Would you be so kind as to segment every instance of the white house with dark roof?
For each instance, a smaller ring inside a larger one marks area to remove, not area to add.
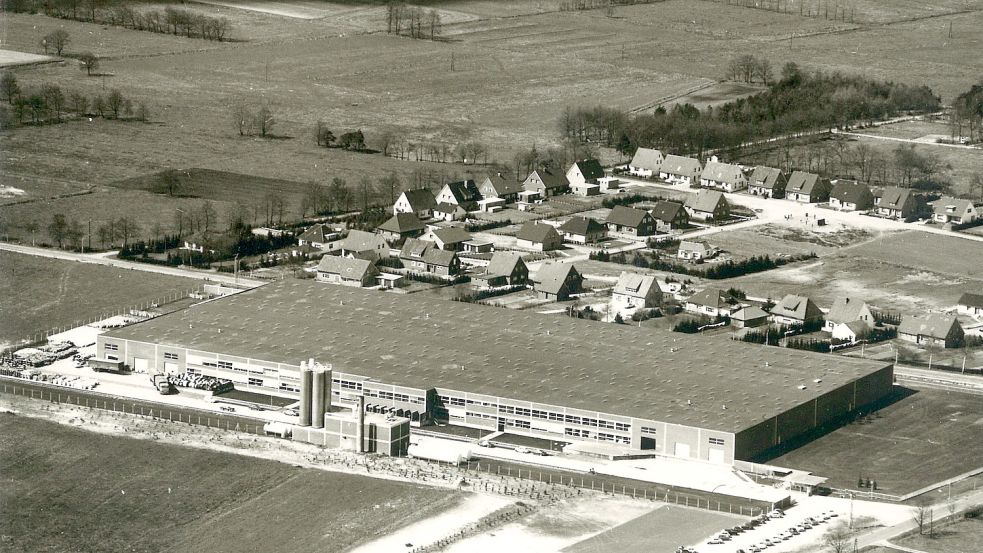
[[[484,199],[500,198],[507,202],[514,202],[517,198],[519,193],[523,191],[523,184],[505,176],[500,172],[486,176],[478,186],[479,192]]]
[[[844,179],[839,179],[833,185],[829,199],[830,207],[846,211],[866,210],[872,208],[874,204],[874,195],[867,185],[856,181]]]
[[[449,222],[463,220],[467,218],[467,211],[462,205],[440,202],[434,210],[434,218]]]
[[[966,199],[947,197],[943,197],[930,203],[933,209],[933,221],[943,224],[949,223],[958,224],[965,224],[973,222],[979,218],[979,213],[972,201]]]
[[[526,284],[529,280],[529,271],[521,256],[514,252],[494,252],[485,272],[476,276],[472,279],[475,284],[481,287],[513,286]]]
[[[342,240],[340,248],[342,256],[352,258],[385,258],[389,257],[389,246],[386,240],[379,234],[358,230],[351,230],[348,235]]]
[[[383,223],[376,227],[376,232],[380,234],[391,244],[398,243],[407,238],[418,237],[425,231],[426,227],[424,223],[415,215],[411,213],[398,213]]]
[[[962,295],[958,301],[957,306],[957,312],[961,314],[975,317],[979,317],[983,316],[983,294],[976,294],[967,292]]]
[[[530,173],[523,183],[523,191],[529,193],[538,193],[539,197],[543,198],[569,192],[571,186],[565,174],[549,171],[545,169],[536,169]]]
[[[562,246],[562,238],[557,229],[550,225],[533,221],[530,221],[523,224],[516,235],[517,241],[517,247],[537,251],[549,251],[557,249]]]
[[[589,159],[573,163],[566,173],[566,177],[572,189],[589,184],[594,185],[598,185],[598,179],[605,177],[603,168],[596,159]]]
[[[482,197],[478,187],[474,180],[468,180],[453,182],[444,185],[435,198],[438,205],[443,203],[461,206],[466,211],[473,211],[477,209],[477,203]]]
[[[732,307],[725,292],[716,288],[707,288],[698,292],[687,298],[684,304],[684,310],[688,312],[713,317],[729,315]]]
[[[819,203],[827,201],[831,190],[831,186],[828,180],[820,177],[819,175],[802,171],[794,171],[788,180],[786,187],[785,197],[790,200],[802,203]]]
[[[668,201],[659,201],[653,207],[650,213],[655,221],[657,232],[668,233],[678,230],[684,229],[689,226],[689,216],[683,204],[678,202]]]
[[[769,314],[758,306],[746,306],[738,309],[730,314],[731,324],[736,328],[753,328],[768,325]]]
[[[702,221],[724,220],[730,217],[730,206],[723,194],[715,190],[702,190],[695,194],[692,194],[686,199],[685,208],[690,218]]]
[[[837,324],[849,323],[855,321],[859,321],[871,329],[876,324],[872,312],[866,302],[855,298],[845,297],[840,297],[835,300],[825,318],[824,330],[828,331],[832,331]]]
[[[882,189],[875,193],[874,209],[876,214],[884,217],[902,220],[908,219],[914,214],[918,206],[917,200],[911,189],[890,186]]]
[[[421,219],[430,219],[433,215],[433,210],[437,206],[437,202],[433,194],[428,189],[416,189],[404,191],[398,198],[393,207],[394,214],[403,213],[412,213]]]
[[[612,298],[610,304],[610,315],[612,320],[616,314],[620,314],[624,319],[630,318],[637,310],[656,307],[662,302],[662,292],[655,276],[628,272],[622,272],[612,292]]]
[[[660,169],[665,159],[665,157],[660,150],[640,147],[636,151],[632,159],[628,164],[628,173],[635,176],[648,178],[659,174]]]
[[[460,227],[434,227],[422,235],[420,239],[435,243],[439,249],[449,251],[461,251],[464,247],[464,243],[472,239],[472,235]]]
[[[748,193],[752,195],[758,195],[767,198],[783,198],[785,194],[787,179],[784,173],[780,169],[764,166],[756,166],[748,179]]]
[[[819,307],[808,297],[792,294],[788,294],[770,310],[771,320],[776,324],[793,326],[804,325],[818,321],[823,318],[823,314]]]
[[[326,251],[336,251],[340,245],[341,234],[324,224],[319,223],[307,228],[298,238],[298,245],[314,247]]]
[[[656,221],[648,211],[627,206],[617,205],[610,212],[605,221],[609,232],[635,238],[645,237],[650,236],[656,233]]]
[[[574,294],[580,294],[583,290],[583,277],[572,263],[544,263],[534,277],[534,288],[539,298],[560,301],[566,301]]]
[[[903,340],[920,345],[948,348],[959,347],[964,339],[964,331],[958,322],[956,316],[945,314],[930,314],[922,316],[905,316],[898,328],[898,337]]]
[[[682,240],[680,243],[677,254],[677,258],[692,261],[700,261],[714,257],[720,252],[720,248],[701,242]]]
[[[320,261],[316,269],[316,281],[325,282],[350,286],[365,287],[374,285],[379,271],[373,262],[365,259],[349,258],[331,255],[325,255]]]
[[[739,166],[716,161],[709,161],[701,172],[700,179],[700,185],[712,188],[727,192],[734,192],[748,188],[747,179],[743,171]]]
[[[702,165],[698,159],[686,157],[671,154],[666,156],[659,169],[659,177],[664,180],[672,182],[679,182],[687,185],[699,181],[700,175],[702,171]]]
[[[589,217],[573,216],[557,228],[565,241],[580,244],[592,244],[604,239],[607,235],[607,227],[594,219]]]
[[[399,258],[407,270],[420,273],[428,273],[440,276],[453,276],[460,272],[460,261],[455,251],[441,249],[431,242],[415,238],[409,238],[404,242]]]

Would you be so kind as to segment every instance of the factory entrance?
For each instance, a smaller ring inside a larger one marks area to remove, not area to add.
[[[506,427],[505,418],[501,417],[497,417],[497,430],[501,432],[505,431]]]

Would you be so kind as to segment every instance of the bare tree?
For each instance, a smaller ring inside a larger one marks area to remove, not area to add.
[[[426,23],[429,29],[430,36],[430,40],[437,40],[435,39],[441,35],[441,17],[439,12],[435,9],[430,9],[426,15]]]
[[[763,84],[768,85],[771,81],[773,77],[773,71],[770,62],[766,59],[761,58],[756,60],[753,66],[753,77],[760,79]]]
[[[388,200],[388,205],[394,204],[401,189],[401,184],[398,175],[394,172],[390,172],[389,174],[379,179],[379,186],[382,196]]]
[[[271,132],[275,122],[275,117],[269,105],[264,105],[257,111],[255,118],[255,126],[262,137],[266,137]]]
[[[846,553],[849,549],[851,537],[851,533],[847,525],[841,522],[829,528],[823,535],[823,544],[827,549],[833,553]]]
[[[112,111],[113,118],[118,118],[124,106],[125,100],[121,93],[118,89],[112,89],[106,99],[106,106],[111,113]]]
[[[253,117],[248,107],[242,98],[235,98],[232,103],[232,118],[236,128],[240,136],[244,136],[248,133],[251,120],[252,121]]]
[[[57,55],[61,56],[70,39],[68,32],[62,29],[58,29],[46,35],[41,40],[41,44],[47,54],[49,49],[54,49]]]
[[[0,95],[7,99],[8,103],[12,105],[16,97],[19,96],[21,91],[14,74],[9,71],[5,71],[0,79]]]
[[[919,535],[924,534],[924,529],[927,522],[928,522],[930,509],[923,505],[917,505],[911,508],[911,517],[917,526],[918,528]]]
[[[72,92],[69,97],[69,104],[72,111],[80,117],[84,116],[89,106],[89,102],[87,97],[77,92]]]
[[[85,70],[88,76],[91,76],[93,71],[97,70],[99,67],[99,58],[91,52],[84,52],[78,56],[80,70]]]

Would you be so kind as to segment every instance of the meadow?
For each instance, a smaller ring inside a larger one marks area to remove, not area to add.
[[[232,552],[245,551],[344,551],[414,521],[453,507],[461,496],[451,491],[361,476],[299,468],[274,461],[160,443],[149,447],[147,442],[129,438],[92,433],[46,421],[0,413],[0,466],[5,482],[0,491],[0,526],[5,552],[36,552],[40,543],[49,551],[119,552],[194,551]]]

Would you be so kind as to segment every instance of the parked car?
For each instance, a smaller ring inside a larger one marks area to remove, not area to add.
[[[517,446],[514,451],[518,453],[525,454],[529,453],[531,452],[529,448],[522,446]]]

